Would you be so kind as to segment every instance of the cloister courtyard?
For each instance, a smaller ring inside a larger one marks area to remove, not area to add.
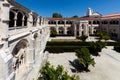
[[[48,61],[54,66],[56,67],[58,65],[63,65],[65,70],[67,70],[69,74],[73,75],[72,74],[78,75],[80,76],[80,80],[119,80],[120,78],[120,71],[119,73],[120,69],[120,53],[117,52],[113,50],[113,46],[107,46],[105,49],[104,47],[100,53],[99,51],[100,56],[91,56],[94,58],[96,65],[95,63],[95,67],[90,66],[90,68],[89,66],[90,72],[84,72],[86,71],[81,72],[78,72],[75,67],[71,64],[75,59],[77,59],[76,55],[75,57],[75,52],[71,52],[57,53],[49,53],[48,57]],[[70,40],[69,39],[73,40],[76,38],[72,37],[68,38],[61,37],[57,37],[57,38],[52,39],[54,38],[50,39],[54,41],[57,40],[62,40],[66,39]],[[88,41],[90,40],[93,41],[97,41],[94,37],[90,37],[86,40]],[[114,42],[113,40],[109,40],[109,41]]]

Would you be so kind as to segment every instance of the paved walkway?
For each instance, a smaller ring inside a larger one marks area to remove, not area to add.
[[[96,63],[95,66],[95,67],[90,66],[89,68],[91,71],[87,73],[85,72],[79,73],[75,73],[75,74],[80,75],[81,80],[120,80],[120,53],[116,53],[118,52],[111,50],[113,49],[109,47],[109,48],[106,49],[105,47],[102,51],[101,53],[100,51],[100,55],[102,56],[98,57],[94,57],[93,55],[93,59],[94,58]],[[59,64],[63,65],[67,71],[71,74],[73,74],[71,71],[71,68],[74,68],[70,65],[69,61],[74,61],[72,60],[76,59],[75,53],[63,53],[59,54],[49,54],[49,56],[48,60],[55,66],[57,66]]]

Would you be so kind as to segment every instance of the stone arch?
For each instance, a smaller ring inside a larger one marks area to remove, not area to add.
[[[29,43],[27,39],[23,39],[21,40],[17,43],[13,49],[12,53],[13,57],[13,68],[14,70],[19,69],[19,68],[22,64],[26,64],[26,57],[28,56],[25,56],[29,53],[27,53],[28,49],[27,51]]]
[[[11,10],[10,9],[9,16],[9,21],[10,19],[9,23],[9,27],[14,27],[15,21],[15,12]]]
[[[51,24],[51,21],[48,21],[48,24]]]
[[[72,21],[68,21],[70,20],[66,21],[66,24],[72,24]]]
[[[23,13],[19,11],[17,14],[17,27],[20,26],[22,26],[23,15],[24,17]]]
[[[70,35],[72,34],[71,27],[68,27],[67,30],[67,34]]]
[[[33,15],[33,26],[36,26],[37,22],[37,18]]]
[[[85,28],[85,24],[82,24],[81,28],[82,27],[83,30]]]
[[[63,35],[64,33],[64,28],[63,27],[59,27],[59,34]]]
[[[58,21],[58,24],[64,24],[64,22],[65,21],[62,20]]]

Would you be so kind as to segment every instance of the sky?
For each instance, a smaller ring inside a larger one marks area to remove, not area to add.
[[[120,13],[120,0],[13,0],[21,4],[31,10],[39,14],[44,17],[52,17],[52,14],[55,13],[59,13],[64,17],[71,17],[75,15],[79,16],[80,17],[85,15],[87,11],[87,8],[91,8],[95,11],[101,13],[103,15],[116,13]]]

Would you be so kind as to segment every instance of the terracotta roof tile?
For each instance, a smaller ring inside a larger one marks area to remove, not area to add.
[[[105,15],[101,17],[94,17],[84,16],[80,18],[46,18],[49,20],[71,20],[69,21],[76,20],[102,20],[109,19],[120,18],[120,13],[115,13],[117,14],[111,14]]]

